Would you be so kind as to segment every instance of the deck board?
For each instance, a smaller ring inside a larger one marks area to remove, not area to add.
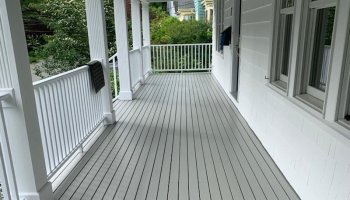
[[[258,139],[239,113],[231,101],[210,73],[187,73],[183,74],[161,74],[151,75],[135,95],[135,101],[116,101],[114,105],[116,112],[117,123],[107,130],[107,135],[83,167],[77,174],[70,182],[64,181],[56,194],[56,199],[143,199],[176,199],[207,200],[231,199],[240,200],[269,199],[293,200],[300,199],[288,183]]]

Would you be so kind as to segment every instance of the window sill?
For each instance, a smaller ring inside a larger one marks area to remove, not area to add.
[[[224,51],[219,51],[215,50],[216,54],[222,58],[223,60],[224,58]]]
[[[350,121],[348,121],[344,119],[339,119],[337,123],[343,127],[349,130],[350,130]]]
[[[303,103],[320,113],[322,114],[323,113],[323,109],[324,101],[320,100],[321,99],[316,98],[309,94],[302,94],[295,97]]]
[[[281,90],[285,93],[287,93],[287,83],[283,81],[279,80],[271,82],[271,84]]]

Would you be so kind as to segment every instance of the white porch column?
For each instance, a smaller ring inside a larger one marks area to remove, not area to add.
[[[47,175],[40,132],[35,100],[28,55],[21,8],[19,0],[0,0],[0,89],[9,88],[13,88],[14,93],[11,101],[4,105],[4,114],[8,134],[9,146],[11,152],[18,191],[20,199],[35,200],[49,200],[53,199],[53,194],[51,184],[47,179]]]
[[[119,79],[120,83],[120,87],[119,100],[132,100],[133,96],[132,91],[131,79],[130,66],[129,54],[128,37],[127,21],[126,12],[126,7],[125,0],[114,0],[114,9],[115,23],[116,41],[117,43],[118,61]]]
[[[134,50],[138,49],[139,51],[139,66],[137,67],[141,68],[137,71],[141,72],[139,74],[139,79],[142,85],[143,82],[144,84],[144,75],[143,68],[144,70],[143,63],[143,54],[142,49],[141,22],[140,4],[140,0],[131,0],[131,8],[132,28],[133,48]]]
[[[147,58],[144,60],[147,60],[147,63],[145,63],[147,67],[147,72],[151,72],[151,58],[150,47],[151,43],[150,36],[150,27],[149,8],[149,2],[145,1],[142,1],[142,21],[143,39],[143,45],[149,47],[148,49]]]
[[[107,38],[105,16],[103,0],[86,0],[86,10],[88,31],[89,41],[90,54],[91,60],[101,60],[103,65],[105,82],[105,87],[101,90],[102,98],[103,108],[105,119],[105,124],[113,124],[115,121],[115,112],[113,108],[112,101],[111,87],[110,82],[109,75],[108,52]]]

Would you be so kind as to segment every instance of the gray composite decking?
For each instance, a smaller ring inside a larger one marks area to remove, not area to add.
[[[69,181],[64,181],[60,188],[60,194],[56,193],[56,197],[64,200],[71,199],[146,199],[153,200],[157,199],[226,200],[232,199],[239,200],[272,200],[276,199],[285,200],[300,199],[276,166],[262,145],[224,92],[210,73],[192,73],[190,74],[163,74],[151,75],[143,86],[139,89],[134,101],[116,101],[115,106],[118,123],[106,130],[104,138],[90,150],[90,158],[86,160],[81,171]]]

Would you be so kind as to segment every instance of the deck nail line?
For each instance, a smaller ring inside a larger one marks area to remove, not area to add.
[[[210,143],[210,140],[208,135],[207,124],[208,123],[204,123],[204,130],[208,144],[210,155],[211,161],[214,169],[216,181],[219,191],[219,193],[222,200],[223,198],[222,193],[218,177],[217,173],[216,164],[215,166],[212,150]],[[198,102],[201,108],[205,107],[199,97],[200,97],[198,90],[199,87],[197,85],[195,80],[196,95]],[[205,121],[203,110],[201,109],[200,108],[201,117],[203,122]],[[210,181],[209,182],[210,184]]]
[[[204,93],[205,89],[205,88],[197,86],[200,85],[198,82],[199,82],[200,76],[198,77],[196,77],[196,83],[198,83],[198,85],[196,85],[199,89],[201,92],[201,96],[202,102],[205,106],[204,110],[206,111],[208,120],[210,125],[211,131],[213,134],[214,141],[217,153],[218,154],[220,159],[221,165],[218,166],[221,166],[225,175],[226,182],[228,187],[230,191],[231,198],[234,199],[230,185],[230,184],[227,178],[227,173],[225,168],[224,165],[220,151],[217,143],[215,135],[216,135],[212,125],[212,121],[210,118],[211,115],[208,110],[208,107],[211,106],[210,103],[206,102],[206,97]],[[218,130],[220,133],[219,127]]]
[[[126,150],[118,165],[117,170],[116,169],[115,174],[118,170],[120,165],[124,158],[125,154],[128,151]],[[129,147],[132,141],[134,136],[135,136],[136,132],[135,132],[132,137],[128,146],[127,149],[129,149]],[[106,194],[106,191],[107,193],[109,187],[111,186],[109,185],[106,189],[103,196],[101,197],[104,198]],[[132,124],[130,130],[129,128],[129,132],[133,126],[137,120],[135,120]],[[114,161],[116,157],[115,157],[110,165],[110,167],[109,168],[113,165]],[[151,100],[153,99],[154,95],[154,93],[153,93],[150,99]],[[158,96],[160,93],[159,94],[159,90],[156,91],[158,91],[156,97],[158,97]],[[141,113],[142,112],[138,112],[138,114],[137,119]],[[123,141],[123,144],[120,146],[122,147],[124,143],[126,141]],[[145,107],[143,106],[140,111]],[[113,177],[110,182],[110,184],[112,180],[113,182]],[[162,95],[164,90],[160,90],[162,91]],[[147,104],[147,108],[149,105],[151,104]],[[103,180],[102,178],[102,181],[99,183],[101,184]],[[95,193],[93,197],[97,194]],[[107,170],[106,174],[107,173],[109,169]],[[120,150],[119,148],[118,153]],[[156,85],[155,88],[157,88]],[[145,104],[146,103],[142,104],[145,105]],[[116,156],[118,154],[117,152]],[[149,99],[148,97],[147,99]],[[148,102],[147,100],[146,102]],[[142,121],[142,118],[141,119]],[[114,175],[113,176],[114,178]]]
[[[260,155],[269,168],[271,173],[272,173],[290,200],[291,198],[289,192],[286,191],[286,187],[282,185],[281,181],[279,180],[282,178],[285,182],[286,180],[287,187],[292,190],[291,192],[298,198],[296,199],[300,199],[300,198],[291,186],[277,166],[270,155],[267,152],[267,151],[261,143],[259,139],[255,138],[249,134],[250,131],[246,129],[246,128],[243,124],[242,120],[240,116],[238,116],[242,114],[236,112],[236,110],[233,104],[231,104],[231,100],[229,98],[226,93],[224,93],[223,89],[218,86],[217,80],[210,76],[210,80],[214,83],[210,86],[216,88],[216,90],[213,90],[220,94],[220,98],[224,97],[223,101],[226,107],[227,108],[233,111],[234,113],[229,112],[230,118],[236,117],[239,122],[239,123],[245,131],[257,150]],[[276,171],[271,168],[272,167],[266,159],[264,155],[262,155],[263,152],[258,148],[256,143],[254,142],[255,140],[253,139],[257,139],[260,144],[261,147],[262,145],[263,150],[267,155],[270,162],[277,168],[277,172]],[[276,174],[277,173],[279,173],[280,177],[281,175],[282,177],[278,178]],[[239,125],[235,123],[238,128]],[[236,116],[231,116],[234,115]]]

